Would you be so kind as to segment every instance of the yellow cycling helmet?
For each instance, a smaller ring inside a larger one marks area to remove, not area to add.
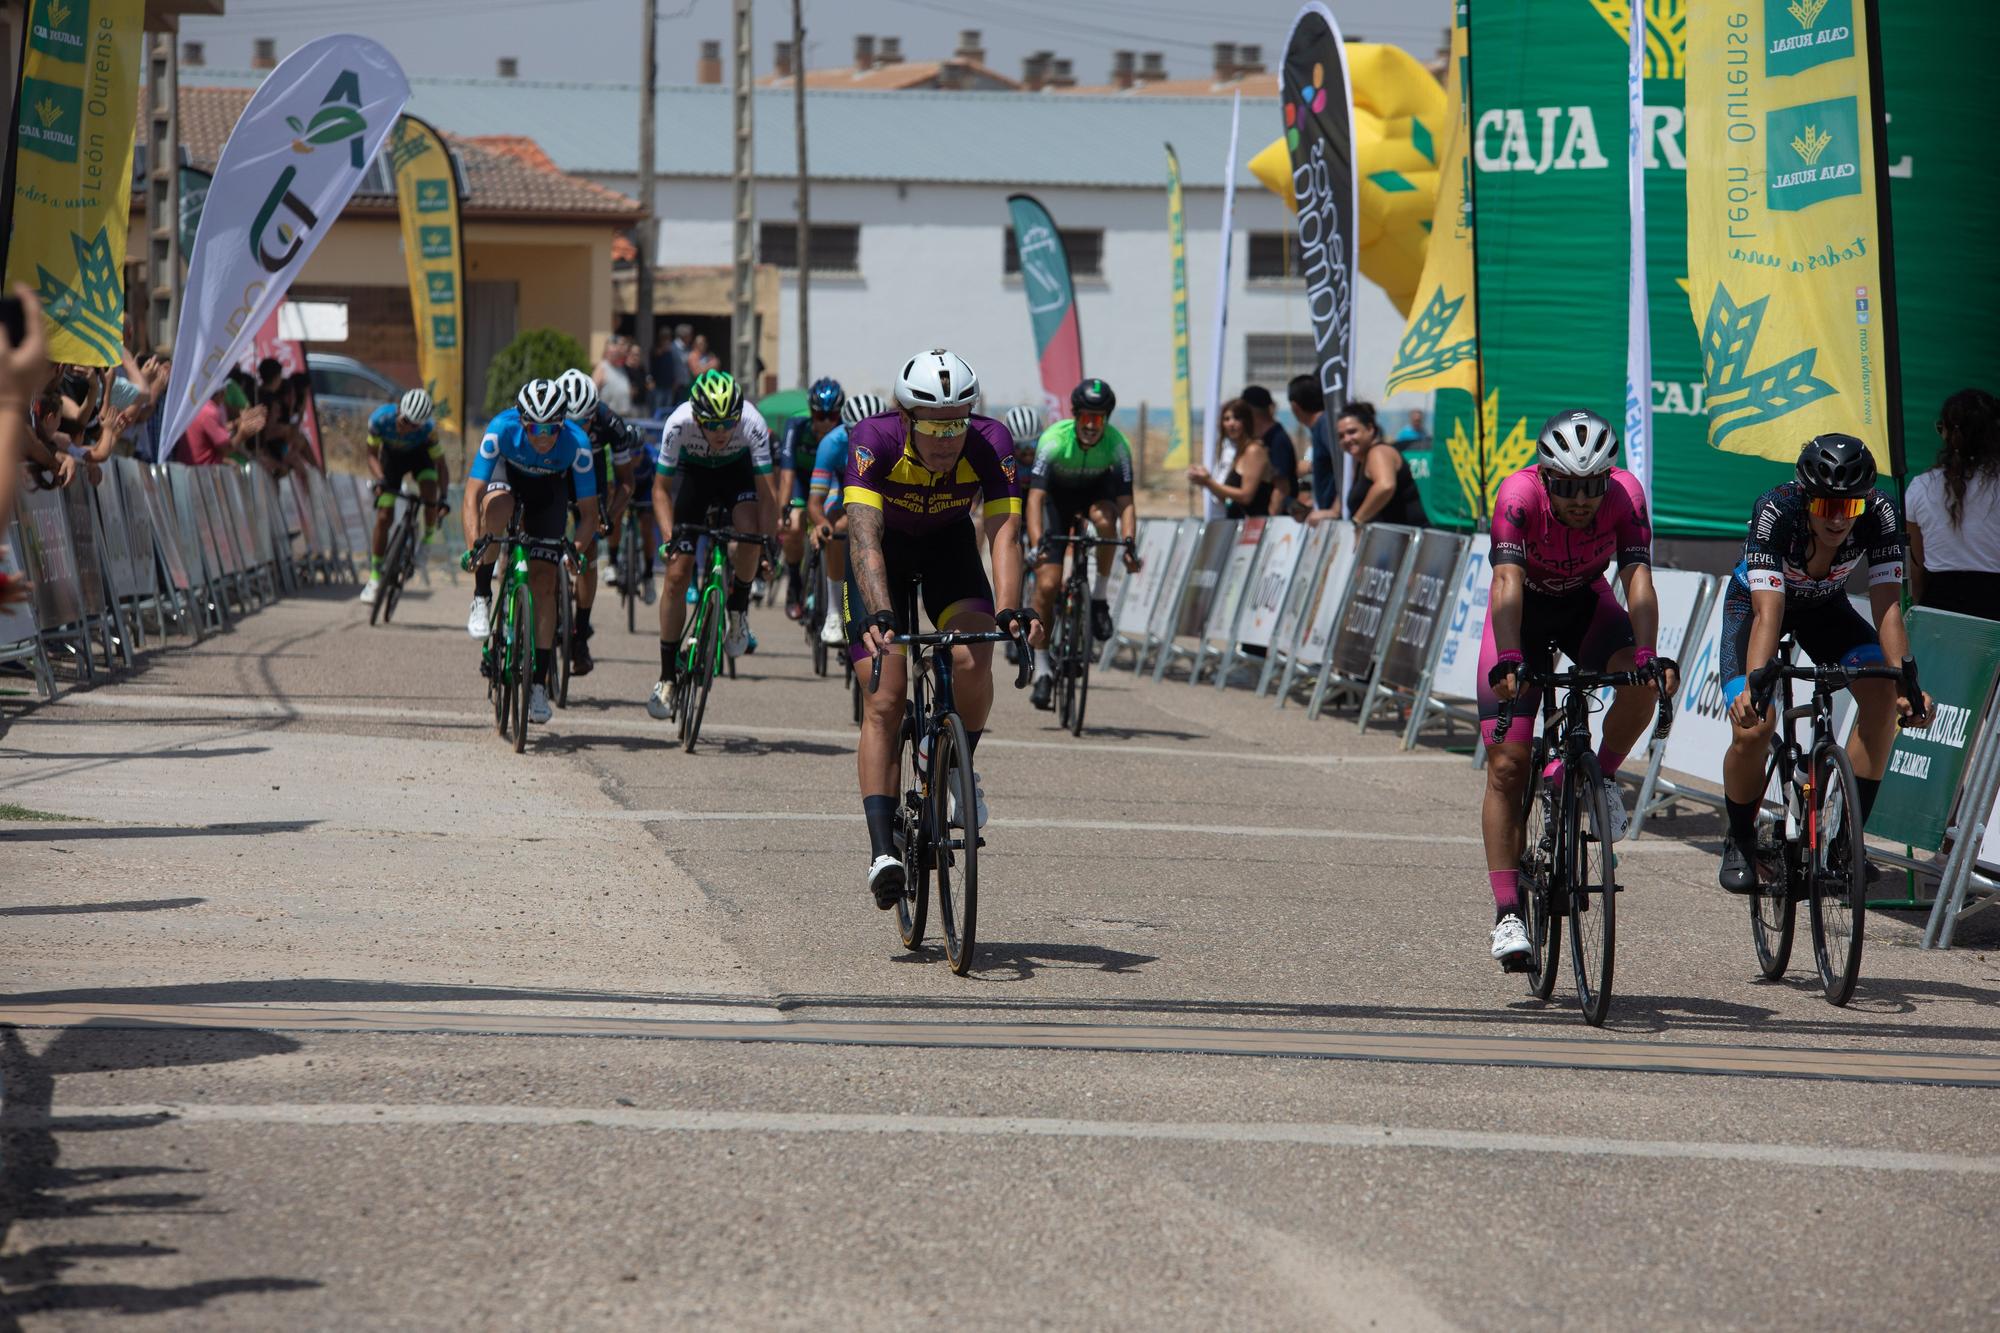
[[[690,386],[689,399],[698,423],[710,429],[735,425],[741,418],[744,398],[741,388],[730,374],[712,368],[698,376]]]

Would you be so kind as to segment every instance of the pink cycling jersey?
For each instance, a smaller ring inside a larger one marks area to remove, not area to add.
[[[1595,582],[1615,556],[1618,567],[1651,563],[1651,533],[1644,491],[1637,478],[1623,469],[1612,468],[1608,488],[1589,528],[1575,529],[1564,524],[1555,516],[1537,464],[1505,478],[1497,493],[1491,533],[1491,564],[1524,566],[1527,589],[1540,594],[1564,594]]]

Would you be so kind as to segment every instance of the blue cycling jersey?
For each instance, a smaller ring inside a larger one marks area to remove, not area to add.
[[[469,474],[472,480],[491,482],[497,462],[504,461],[510,470],[538,476],[570,475],[576,500],[596,498],[597,488],[592,446],[583,430],[572,422],[563,422],[553,445],[545,451],[536,448],[523,428],[518,409],[508,409],[490,420]]]
[[[824,504],[829,513],[841,507],[841,491],[848,460],[848,431],[845,424],[837,427],[820,441],[811,472],[811,491],[825,495]]]
[[[426,422],[409,429],[404,429],[398,404],[383,404],[373,411],[368,419],[367,442],[368,447],[396,453],[421,452],[433,457],[442,456],[442,446],[436,435],[433,422]]]

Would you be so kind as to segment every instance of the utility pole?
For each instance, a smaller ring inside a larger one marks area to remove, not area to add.
[[[751,58],[752,26],[751,0],[733,0],[732,27],[733,38],[734,232],[733,371],[749,397],[755,398],[760,387],[757,378],[757,324],[754,302],[755,229]]]
[[[163,354],[171,350],[176,335],[183,284],[181,243],[177,33],[171,31],[146,34],[148,73],[146,92],[149,129],[149,157],[147,187],[147,240],[148,325],[145,342],[151,351]]]
[[[792,50],[793,54],[795,137],[797,150],[796,239],[796,259],[798,307],[797,329],[799,374],[798,383],[804,387],[811,383],[809,341],[810,236],[809,181],[805,107],[806,79],[804,32],[802,20],[802,0],[792,0]]]
[[[657,225],[654,214],[655,178],[655,142],[657,63],[657,0],[644,0],[643,8],[641,109],[639,131],[639,175],[640,217],[635,233],[636,265],[636,333],[645,361],[650,368],[655,345],[654,280]]]

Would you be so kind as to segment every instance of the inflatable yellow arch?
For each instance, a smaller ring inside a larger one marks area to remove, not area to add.
[[[1353,92],[1359,207],[1357,229],[1360,272],[1383,288],[1406,317],[1422,272],[1436,196],[1438,164],[1449,134],[1446,92],[1433,75],[1402,47],[1369,43],[1350,43],[1346,49]],[[1295,211],[1289,154],[1282,135],[1250,160],[1251,173]]]

